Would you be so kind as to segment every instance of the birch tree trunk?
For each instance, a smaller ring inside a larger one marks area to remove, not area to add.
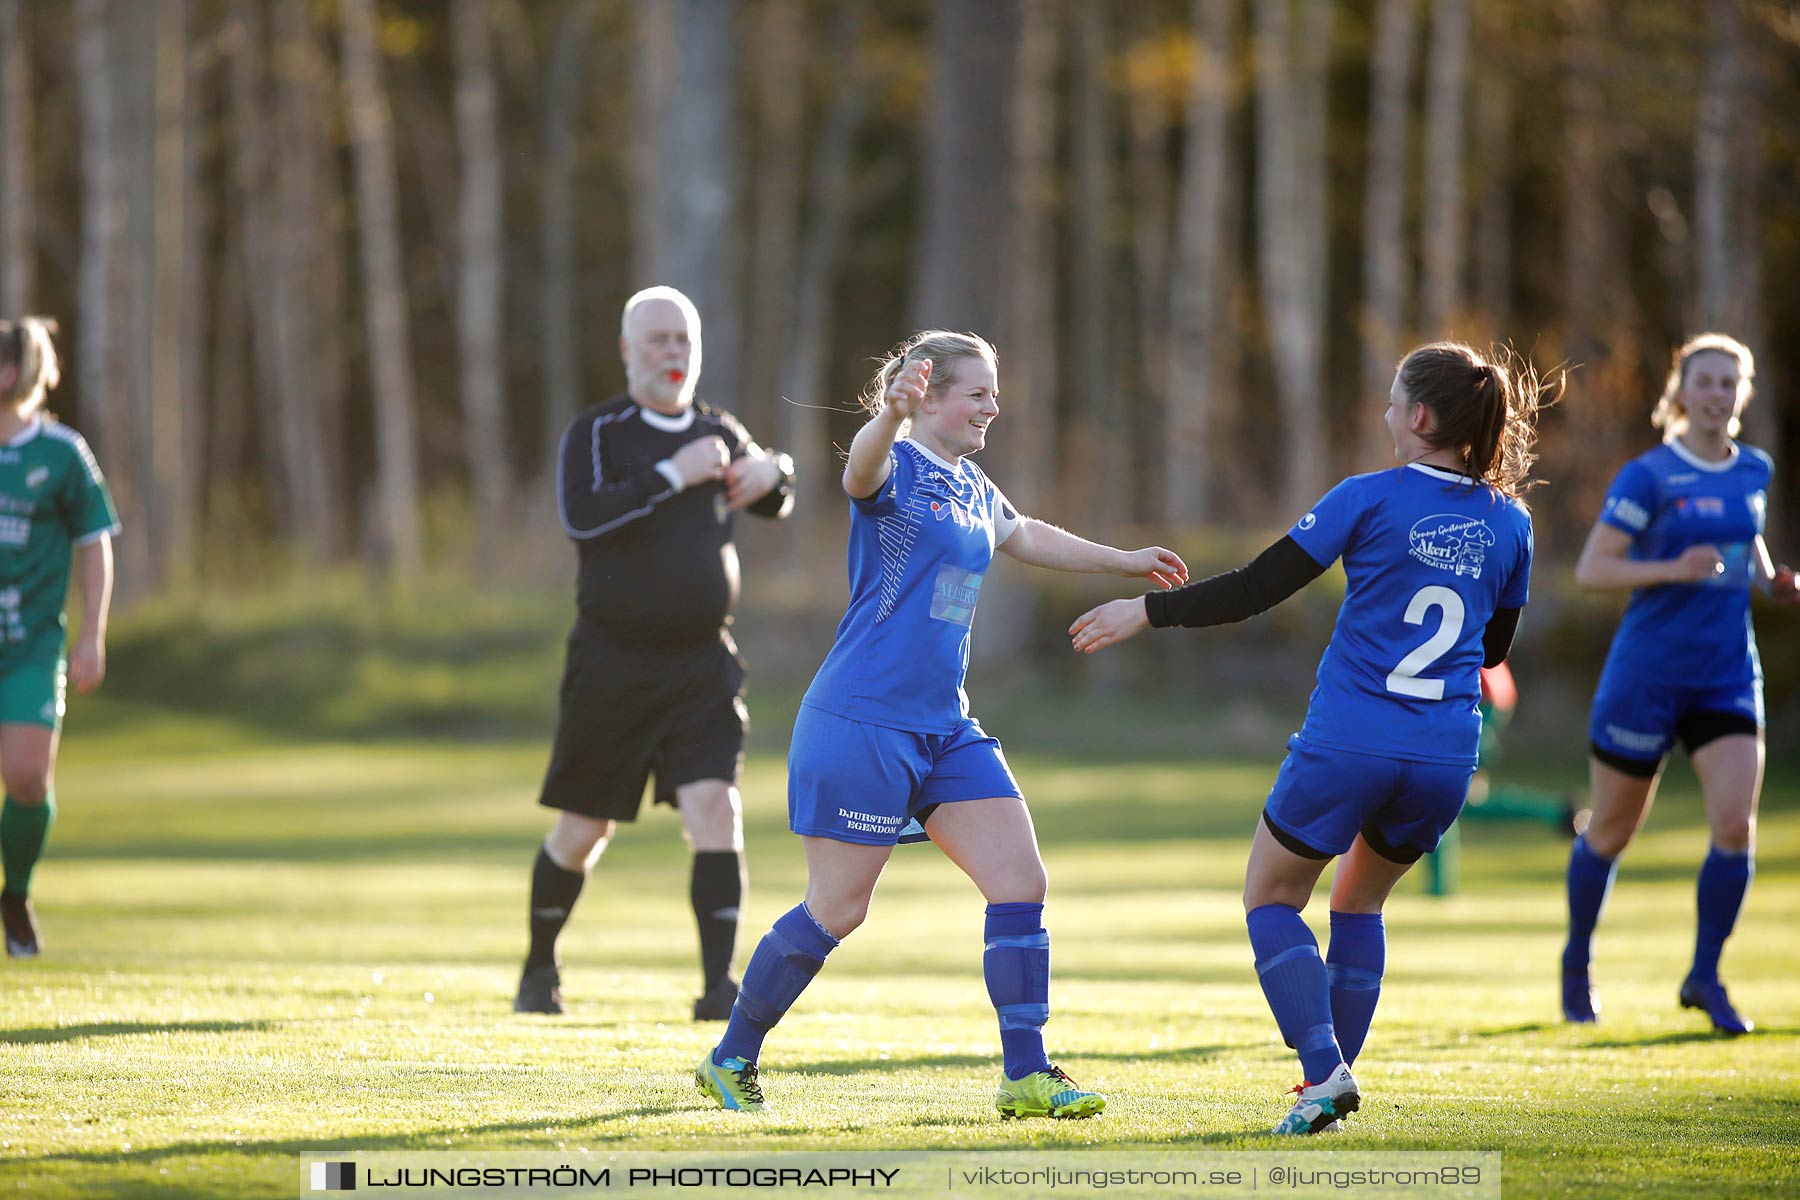
[[[1699,286],[1697,324],[1702,329],[1728,329],[1739,315],[1736,291],[1740,288],[1732,200],[1738,180],[1733,154],[1734,130],[1738,112],[1741,69],[1737,6],[1734,0],[1711,0],[1704,11],[1711,31],[1704,82],[1696,121],[1694,228]]]
[[[375,421],[376,457],[375,555],[398,581],[415,580],[423,565],[422,525],[420,516],[417,418],[410,329],[398,211],[392,120],[381,77],[381,65],[375,38],[373,0],[339,0],[347,114],[354,147],[360,258]]]
[[[470,471],[476,531],[476,566],[483,579],[491,578],[497,567],[506,509],[512,489],[502,395],[502,301],[504,288],[501,167],[497,132],[495,71],[485,0],[456,0],[452,11],[456,65],[456,116],[461,169],[458,233],[459,259],[458,321],[460,374],[466,457]]]
[[[1128,99],[1131,246],[1136,290],[1132,326],[1139,393],[1136,402],[1124,406],[1125,459],[1139,468],[1125,473],[1123,491],[1135,492],[1127,513],[1134,521],[1161,509],[1163,455],[1158,452],[1172,398],[1168,390],[1170,257],[1172,250],[1170,179],[1167,150],[1172,115],[1161,79],[1127,79]],[[1155,50],[1167,33],[1147,7],[1132,9],[1129,27],[1133,42]]]
[[[1796,486],[1782,471],[1785,386],[1776,373],[1782,360],[1766,342],[1764,207],[1769,168],[1762,133],[1775,122],[1761,105],[1768,78],[1766,49],[1744,38],[1742,11],[1735,2],[1713,0],[1708,9],[1712,33],[1696,138],[1697,247],[1702,311],[1700,325],[1730,332],[1759,354],[1758,397],[1743,412],[1744,439],[1772,454],[1790,497]]]
[[[993,337],[1005,305],[1009,219],[1005,207],[992,199],[1008,193],[1007,167],[1011,160],[1009,103],[1016,82],[1020,0],[933,0],[927,57],[931,70],[922,154],[923,193],[918,257],[910,310],[914,327],[971,330]]]
[[[676,6],[666,0],[637,0],[633,35],[634,45],[631,63],[632,127],[636,132],[628,150],[631,183],[629,205],[631,227],[632,279],[630,291],[669,281],[671,225],[665,155],[665,133],[677,80],[678,63]],[[703,323],[710,316],[702,310]]]
[[[771,437],[779,374],[791,333],[803,168],[803,136],[807,33],[802,8],[777,0],[766,0],[757,15],[759,54],[753,71],[757,113],[757,147],[754,186],[754,223],[751,236],[750,302],[741,411],[751,428]]]
[[[127,149],[118,124],[117,77],[112,60],[112,7],[104,0],[79,0],[76,11],[76,65],[81,113],[82,206],[82,244],[79,272],[77,359],[78,398],[85,434],[104,463],[121,516],[138,511],[132,447],[130,398],[121,367],[125,339],[129,336],[129,309],[120,305],[126,201],[124,171]],[[137,530],[126,537],[142,538],[144,530]],[[139,582],[120,580],[129,589]]]
[[[1512,163],[1513,119],[1511,84],[1498,70],[1483,72],[1476,90],[1475,115],[1475,160],[1479,165],[1480,184],[1476,200],[1475,261],[1477,307],[1489,324],[1484,337],[1512,329],[1512,225],[1510,212]]]
[[[1057,429],[1058,341],[1056,336],[1057,248],[1052,226],[1055,159],[1055,79],[1061,7],[1055,0],[1025,0],[1020,12],[1017,82],[1013,90],[1011,191],[1012,227],[1008,250],[1009,276],[999,334],[1006,349],[1004,389],[1009,420],[1002,430],[1002,465],[1010,498],[1028,511],[1045,511]]]
[[[1074,29],[1072,137],[1073,319],[1081,343],[1072,374],[1078,390],[1064,446],[1064,465],[1057,493],[1088,519],[1098,536],[1106,536],[1126,514],[1123,409],[1115,382],[1113,273],[1111,259],[1112,196],[1108,183],[1113,171],[1112,133],[1105,74],[1109,48],[1103,9],[1086,4],[1075,6]]]
[[[830,286],[850,218],[853,188],[851,157],[857,132],[862,127],[870,102],[869,70],[863,68],[859,51],[865,12],[860,0],[840,0],[833,26],[830,61],[849,65],[836,75],[838,84],[812,157],[806,236],[801,242],[795,284],[792,332],[779,384],[780,402],[771,437],[793,457],[802,488],[811,488],[810,502],[798,504],[791,520],[801,522],[796,533],[781,543],[796,553],[813,540],[829,510],[826,497],[833,495],[838,467],[830,451],[828,413],[833,399],[825,393],[826,351],[833,330]]]
[[[125,161],[121,190],[124,218],[115,285],[120,314],[118,403],[123,420],[113,425],[122,435],[115,443],[114,462],[120,461],[119,445],[129,459],[130,495],[119,500],[121,522],[135,528],[137,536],[122,538],[115,548],[115,563],[124,601],[154,591],[160,581],[158,552],[166,537],[161,483],[155,458],[157,357],[155,314],[162,257],[158,248],[157,61],[157,9],[153,6],[124,4],[113,7],[110,18],[117,146]]]
[[[314,414],[304,435],[335,451],[346,442],[347,367],[341,324],[348,298],[338,216],[342,201],[335,149],[336,92],[329,62],[309,14],[310,0],[281,0],[275,10],[274,41],[276,88],[275,126],[281,151],[275,163],[282,252],[288,264],[288,286],[295,334],[291,349],[304,356],[305,367],[286,382],[290,389],[305,388]],[[313,537],[325,558],[338,558],[349,540],[344,459],[341,452],[322,452],[316,470],[319,493]]]
[[[167,0],[150,10],[154,42],[154,302],[151,316],[150,385],[151,454],[148,466],[157,480],[152,496],[159,514],[157,539],[150,548],[156,560],[155,578],[168,582],[192,582],[197,554],[198,497],[194,485],[196,463],[190,455],[193,437],[187,425],[199,421],[199,409],[189,402],[191,388],[186,371],[191,359],[183,323],[191,232],[185,227],[192,177],[187,140],[189,129],[187,84],[188,0]]]
[[[305,265],[297,251],[282,221],[283,209],[268,151],[273,147],[265,86],[267,74],[261,6],[240,3],[232,8],[231,103],[234,139],[234,187],[256,352],[256,388],[264,462],[277,472],[279,487],[272,499],[280,530],[290,538],[303,563],[315,564],[327,560],[332,533],[323,466],[324,446],[309,380]]]
[[[1645,411],[1632,356],[1615,352],[1615,347],[1628,347],[1636,324],[1621,275],[1623,255],[1613,212],[1613,139],[1602,81],[1603,53],[1610,33],[1605,6],[1597,0],[1564,0],[1562,265],[1566,339],[1560,355],[1580,367],[1577,393],[1558,409],[1563,426],[1546,451],[1546,476],[1569,479],[1568,520],[1572,535],[1580,513],[1587,520],[1600,508],[1606,481],[1602,472],[1571,473],[1577,463],[1617,461],[1644,438]]]
[[[183,224],[181,281],[179,292],[179,330],[182,420],[181,425],[182,454],[186,462],[185,493],[175,498],[177,509],[187,511],[192,543],[184,570],[190,574],[178,582],[191,584],[203,571],[209,433],[214,414],[208,364],[209,338],[226,301],[215,292],[221,285],[212,243],[214,212],[206,184],[213,162],[217,43],[216,19],[184,0],[188,29],[182,64],[184,84],[181,201]]]
[[[1409,151],[1413,124],[1410,109],[1417,39],[1417,0],[1382,0],[1378,6],[1370,65],[1371,104],[1367,129],[1369,144],[1364,206],[1363,253],[1364,292],[1361,331],[1360,411],[1372,418],[1379,400],[1388,394],[1407,331],[1411,287],[1405,228]],[[1361,451],[1356,470],[1375,470],[1391,461],[1394,447],[1384,425],[1370,418],[1357,426]]]
[[[1299,29],[1295,29],[1289,0],[1255,3],[1258,140],[1259,258],[1280,418],[1283,512],[1301,513],[1322,491],[1331,469],[1326,440],[1328,414],[1323,395],[1324,318],[1327,287],[1325,202],[1327,190],[1324,159],[1325,79],[1334,13],[1333,0],[1301,0]]]
[[[1466,220],[1463,179],[1466,137],[1465,109],[1467,89],[1470,18],[1469,0],[1433,0],[1426,112],[1425,198],[1423,230],[1423,290],[1425,332],[1430,339],[1452,336],[1462,308]]]
[[[540,220],[542,350],[545,371],[544,456],[541,469],[546,481],[555,479],[557,450],[563,430],[581,406],[580,360],[576,330],[576,276],[577,246],[573,173],[578,117],[581,108],[584,58],[595,12],[594,0],[567,0],[559,20],[544,95],[544,160]]]
[[[730,409],[742,401],[743,371],[740,236],[737,220],[741,196],[738,128],[736,124],[738,65],[742,57],[737,0],[674,0],[679,46],[676,85],[660,141],[669,217],[666,281],[689,295],[702,320],[704,352],[700,394]]]
[[[1178,528],[1205,522],[1213,516],[1214,460],[1220,453],[1223,342],[1222,317],[1229,300],[1233,274],[1227,268],[1231,255],[1225,234],[1228,197],[1238,186],[1235,143],[1230,127],[1239,0],[1194,0],[1191,18],[1199,54],[1189,98],[1176,216],[1175,269],[1170,273],[1168,399],[1164,412],[1162,521]]]
[[[22,0],[0,0],[0,158],[7,166],[0,174],[0,311],[10,318],[36,310],[35,173],[34,123],[30,47]]]

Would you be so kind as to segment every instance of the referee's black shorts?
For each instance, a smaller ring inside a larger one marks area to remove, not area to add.
[[[674,805],[677,787],[712,778],[734,783],[741,771],[748,720],[742,694],[746,671],[727,632],[714,642],[674,649],[628,645],[617,636],[578,621],[569,638],[555,742],[540,800],[541,805],[598,819],[635,821],[650,774],[656,775],[654,802]]]

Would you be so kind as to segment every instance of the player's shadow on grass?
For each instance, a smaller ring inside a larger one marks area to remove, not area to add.
[[[926,1068],[997,1069],[1000,1057],[990,1054],[935,1054],[891,1055],[881,1058],[832,1059],[795,1064],[792,1069],[797,1072],[833,1075],[852,1075],[869,1072]],[[1120,1062],[1148,1062],[1172,1060],[1202,1060],[1242,1051],[1248,1047],[1222,1045],[1176,1046],[1163,1049],[1128,1052],[1072,1052],[1065,1057],[1085,1063]]]
[[[287,1157],[341,1150],[372,1152],[436,1151],[487,1148],[482,1138],[506,1134],[540,1133],[555,1122],[540,1118],[531,1120],[413,1130],[403,1134],[334,1136],[327,1140],[300,1138],[241,1141],[223,1133],[219,1140],[193,1140],[136,1150],[65,1151],[27,1160],[39,1164],[61,1163],[122,1165],[152,1163],[189,1156],[202,1157],[225,1154],[251,1158],[262,1156]],[[683,1111],[678,1107],[641,1109],[646,1114]],[[540,1148],[532,1145],[519,1145],[508,1149],[529,1150]]]
[[[279,1022],[264,1020],[246,1021],[213,1021],[150,1023],[102,1023],[0,1031],[0,1044],[49,1044],[93,1038],[155,1034],[191,1034],[253,1032],[265,1032],[278,1028]]]
[[[1561,1028],[1563,1023],[1548,1021],[1538,1021],[1490,1029],[1471,1030],[1472,1036],[1484,1039],[1527,1035],[1542,1033]],[[1456,1042],[1443,1043],[1444,1046],[1454,1046]]]
[[[1762,1037],[1792,1036],[1800,1032],[1800,1027],[1774,1028],[1759,1026],[1754,1032],[1735,1038],[1707,1029],[1693,1029],[1642,1037],[1618,1037],[1581,1043],[1584,1048],[1601,1049],[1630,1049],[1654,1046],[1699,1043],[1753,1042]]]

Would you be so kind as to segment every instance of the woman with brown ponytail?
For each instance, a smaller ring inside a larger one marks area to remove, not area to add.
[[[0,322],[0,601],[0,775],[6,791],[0,815],[0,851],[4,860],[4,890],[0,892],[0,910],[9,957],[36,957],[41,947],[28,891],[54,816],[53,776],[67,684],[84,693],[99,685],[105,675],[105,635],[113,579],[110,537],[120,529],[113,505],[95,458],[80,435],[43,411],[47,393],[58,385],[61,373],[50,319],[29,316]],[[74,647],[66,649],[64,609],[73,561],[80,565],[81,627]]]
[[[1250,565],[1167,593],[1111,602],[1082,615],[1070,629],[1075,650],[1090,653],[1154,626],[1202,627],[1240,621],[1284,601],[1342,557],[1349,584],[1302,728],[1291,739],[1250,850],[1243,898],[1259,979],[1285,1041],[1299,1052],[1306,1082],[1275,1134],[1309,1134],[1331,1128],[1360,1105],[1360,1087],[1350,1070],[1371,1026],[1385,962],[1384,901],[1413,863],[1434,848],[1461,810],[1478,757],[1480,669],[1506,659],[1527,597],[1533,541],[1530,516],[1523,502],[1542,388],[1531,369],[1453,342],[1417,348],[1401,360],[1385,413],[1401,467],[1345,479]],[[1301,914],[1326,863],[1342,856],[1332,885],[1329,952],[1324,957]]]

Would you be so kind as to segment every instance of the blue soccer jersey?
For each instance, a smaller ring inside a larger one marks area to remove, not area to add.
[[[1530,517],[1521,504],[1463,475],[1417,463],[1351,478],[1334,488],[1289,531],[1289,536],[1322,566],[1343,558],[1348,585],[1300,736],[1312,745],[1424,762],[1475,765],[1480,733],[1479,701],[1484,629],[1498,608],[1522,608],[1527,602],[1533,539]]]
[[[1635,589],[1614,638],[1604,674],[1618,680],[1681,683],[1688,686],[1737,686],[1762,677],[1750,617],[1750,591],[1760,567],[1754,545],[1765,526],[1767,490],[1772,476],[1772,460],[1760,449],[1734,444],[1729,459],[1715,463],[1699,458],[1677,441],[1670,441],[1625,464],[1611,484],[1600,520],[1632,536],[1629,557],[1642,561],[1672,560],[1694,545],[1716,546],[1724,562],[1724,572],[1701,582],[1664,584]]]
[[[968,702],[963,687],[969,656],[970,632],[981,583],[996,549],[1015,531],[1020,519],[1001,493],[968,458],[953,466],[911,439],[898,441],[890,455],[890,475],[874,497],[853,501],[848,553],[851,599],[832,648],[802,703],[857,721],[920,733],[948,734],[968,718]]]

